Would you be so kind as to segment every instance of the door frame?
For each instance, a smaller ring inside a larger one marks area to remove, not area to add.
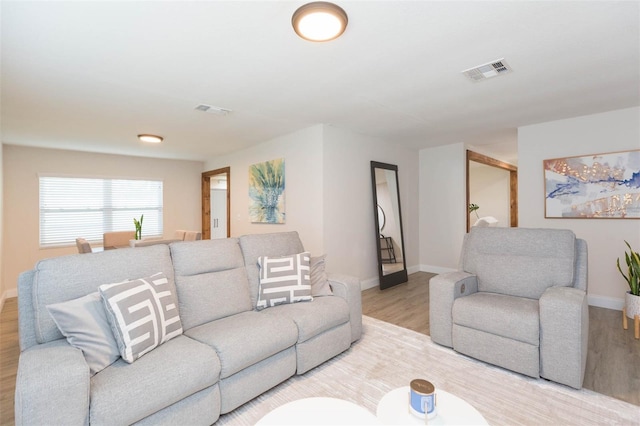
[[[223,174],[226,174],[227,182],[226,194],[227,212],[227,238],[230,237],[230,187],[231,186],[230,179],[230,167],[226,167],[218,169],[204,172],[203,171],[201,180],[202,184],[202,239],[211,239],[211,226],[210,187],[211,189],[210,181],[212,176]]]
[[[467,159],[466,164],[466,200],[465,211],[467,226],[467,232],[469,232],[471,227],[470,216],[468,208],[470,201],[469,162],[473,161],[490,166],[500,168],[508,171],[510,176],[510,227],[518,227],[518,201],[517,166],[471,151],[467,149],[466,154]]]

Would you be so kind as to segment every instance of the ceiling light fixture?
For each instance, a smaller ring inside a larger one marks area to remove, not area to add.
[[[151,143],[161,143],[163,140],[163,138],[159,136],[148,134],[139,134],[138,136],[139,140],[144,142]]]
[[[308,41],[321,42],[333,40],[340,36],[345,31],[348,21],[347,13],[341,7],[329,2],[312,2],[302,6],[295,11],[292,17],[292,24],[295,31],[300,37]]]

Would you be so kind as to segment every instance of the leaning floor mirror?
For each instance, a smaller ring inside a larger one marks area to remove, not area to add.
[[[385,289],[404,282],[408,281],[405,257],[398,178],[398,167],[395,165],[371,161],[371,170],[373,197],[373,209],[375,221],[375,229],[380,289]]]

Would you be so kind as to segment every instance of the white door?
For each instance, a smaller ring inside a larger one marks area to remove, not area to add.
[[[210,205],[211,229],[211,239],[227,238],[227,198],[226,189],[211,189]]]

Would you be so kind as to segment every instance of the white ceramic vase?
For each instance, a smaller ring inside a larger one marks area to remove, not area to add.
[[[633,319],[635,315],[640,315],[640,296],[636,296],[631,294],[630,292],[626,292],[625,296],[625,300],[626,316],[629,318]]]

